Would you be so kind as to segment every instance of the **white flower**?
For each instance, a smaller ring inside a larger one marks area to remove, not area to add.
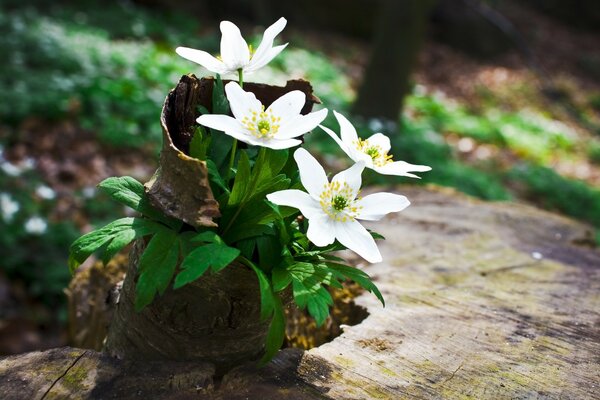
[[[290,148],[298,145],[302,142],[295,138],[317,127],[327,115],[327,108],[305,115],[299,114],[306,101],[305,93],[297,90],[289,92],[273,102],[266,110],[253,93],[244,91],[236,82],[231,82],[224,86],[233,116],[212,114],[201,115],[196,121],[200,124],[224,132],[228,135],[248,144],[278,149]]]
[[[358,137],[356,130],[352,124],[342,115],[334,111],[336,117],[340,126],[341,139],[330,129],[321,125],[320,126],[325,132],[331,136],[346,154],[355,162],[364,161],[366,167],[374,170],[379,173],[387,175],[395,175],[420,178],[410,172],[423,172],[431,170],[431,167],[423,165],[416,165],[401,161],[392,161],[392,155],[387,154],[391,148],[390,139],[381,133],[377,133],[364,140]]]
[[[51,200],[55,198],[56,196],[56,192],[51,188],[45,185],[40,185],[42,186],[38,186],[36,190],[36,194],[41,198],[45,200]]]
[[[264,32],[262,40],[256,51],[252,51],[242,36],[238,27],[230,21],[221,21],[220,28],[222,35],[220,48],[221,54],[217,59],[205,51],[184,47],[178,47],[176,50],[177,54],[189,60],[201,65],[210,71],[220,74],[235,73],[240,69],[245,73],[250,73],[255,71],[266,65],[286,47],[287,43],[283,45],[273,47],[273,42],[276,36],[283,30],[287,23],[286,19],[282,17],[272,25]]]
[[[47,222],[43,219],[39,217],[35,216],[28,219],[25,224],[25,229],[27,233],[38,235],[45,233],[45,232],[47,228]]]
[[[365,166],[364,162],[360,161],[350,168],[335,175],[330,183],[327,179],[324,169],[310,153],[304,149],[300,148],[293,154],[299,168],[301,182],[308,193],[295,189],[279,191],[267,195],[267,199],[275,204],[297,208],[309,221],[307,236],[310,241],[320,247],[329,245],[336,239],[347,248],[352,250],[371,263],[382,261],[382,257],[372,236],[357,220],[377,221],[388,213],[401,211],[411,204],[405,196],[382,192],[368,195],[363,198],[357,197],[361,184],[361,174]]]
[[[5,222],[11,222],[15,214],[19,211],[20,207],[19,203],[13,199],[9,194],[5,193],[0,193],[0,209],[2,213],[2,216]]]

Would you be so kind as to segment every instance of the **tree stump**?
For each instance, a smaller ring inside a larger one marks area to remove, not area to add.
[[[257,360],[262,355],[270,321],[262,321],[260,317],[260,296],[258,280],[255,273],[245,266],[235,263],[215,274],[208,274],[178,290],[168,289],[140,312],[135,311],[135,287],[139,276],[138,264],[146,244],[144,239],[138,239],[130,254],[130,262],[120,295],[116,304],[104,349],[109,355],[128,360],[194,360],[214,363],[219,374],[248,360]],[[206,162],[189,156],[189,145],[196,129],[199,105],[211,111],[214,82],[212,78],[197,79],[194,75],[185,75],[166,98],[160,120],[163,133],[163,141],[158,170],[145,186],[149,202],[164,215],[180,220],[190,228],[218,226],[214,220],[221,215],[210,187]],[[285,87],[248,83],[245,89],[254,93],[267,107],[284,93],[297,89],[305,93],[306,99],[302,112],[307,114],[319,100],[312,95],[312,88],[307,81],[289,81]]]
[[[67,348],[0,358],[0,398],[9,400],[26,398],[213,399],[401,399],[405,398],[444,399],[458,398],[491,399],[535,398],[552,399],[600,399],[598,384],[600,344],[600,253],[594,248],[590,229],[583,224],[526,206],[512,203],[485,203],[451,192],[428,188],[399,187],[395,189],[411,198],[412,207],[373,226],[388,239],[380,245],[385,262],[363,267],[376,280],[386,299],[385,309],[368,292],[353,299],[368,311],[369,316],[359,324],[345,329],[342,335],[330,342],[307,351],[284,349],[263,369],[248,365],[235,369],[220,379],[213,378],[213,366],[199,362],[131,363],[114,359],[93,351]]]

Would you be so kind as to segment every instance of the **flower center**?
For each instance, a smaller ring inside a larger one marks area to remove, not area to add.
[[[373,145],[368,142],[368,140],[363,140],[359,138],[354,144],[357,149],[367,155],[372,159],[374,166],[380,167],[384,165],[392,162],[392,155],[388,155],[387,151],[383,151],[381,147],[377,145]]]
[[[341,183],[337,181],[326,184],[323,191],[320,196],[320,204],[323,210],[329,217],[335,221],[341,222],[354,221],[359,212],[362,207],[355,204],[356,202],[353,195],[352,190],[346,182]]]
[[[340,195],[336,195],[332,200],[331,204],[333,208],[337,211],[341,211],[345,209],[346,208],[348,204],[348,200],[344,197]]]
[[[249,116],[244,117],[241,122],[252,135],[258,138],[263,138],[272,139],[277,133],[280,127],[279,122],[281,121],[281,117],[277,117],[273,115],[272,110],[265,111],[263,105],[260,112],[249,110]]]

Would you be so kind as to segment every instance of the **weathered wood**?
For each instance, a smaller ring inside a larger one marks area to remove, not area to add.
[[[39,398],[48,391],[46,398],[64,398],[66,393],[74,393],[73,398],[160,398],[259,399],[268,398],[397,399],[408,398],[447,399],[458,398],[491,399],[535,398],[550,399],[600,399],[598,380],[600,373],[600,253],[591,246],[590,230],[580,223],[526,206],[510,203],[485,203],[445,191],[402,187],[398,190],[408,196],[413,204],[404,212],[372,227],[388,238],[379,244],[386,262],[364,267],[376,280],[388,304],[384,309],[371,294],[364,293],[354,300],[371,314],[361,324],[345,328],[344,333],[331,342],[305,352],[286,348],[265,368],[258,370],[250,365],[234,370],[218,381],[211,378],[210,368],[199,363],[189,379],[180,379],[190,367],[170,363],[163,369],[151,365],[132,367],[94,352],[69,349],[27,354],[0,360],[0,399]],[[65,392],[67,385],[76,381],[88,382],[82,390]],[[179,383],[178,388],[168,384],[171,375]]]

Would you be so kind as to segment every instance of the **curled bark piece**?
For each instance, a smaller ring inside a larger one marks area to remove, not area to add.
[[[213,219],[220,216],[218,205],[210,188],[206,163],[186,155],[175,143],[184,143],[186,138],[192,138],[195,121],[195,107],[199,104],[200,88],[198,79],[192,75],[187,75],[182,77],[176,88],[171,91],[165,101],[161,115],[161,124],[163,132],[163,146],[160,157],[159,168],[151,180],[145,184],[151,204],[166,215],[179,219],[194,227],[205,226],[217,226]]]
[[[182,77],[176,88],[169,93],[164,104],[161,116],[161,124],[163,131],[163,148],[161,152],[159,168],[152,179],[146,185],[148,195],[152,204],[167,215],[181,220],[194,227],[205,226],[217,226],[213,219],[220,216],[218,204],[214,198],[209,184],[206,163],[188,156],[189,146],[196,126],[197,106],[201,105],[212,111],[212,94],[214,83],[214,78],[204,78],[199,80],[192,73]],[[293,90],[300,90],[306,94],[306,102],[302,110],[303,115],[309,113],[314,105],[320,103],[319,99],[312,94],[312,86],[306,80],[293,80],[287,82],[285,88],[255,83],[246,83],[244,89],[252,92],[267,106],[284,94]]]

